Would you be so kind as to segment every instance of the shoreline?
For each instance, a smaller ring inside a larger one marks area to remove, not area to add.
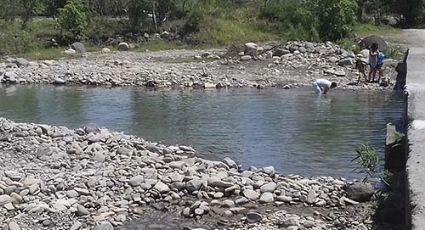
[[[356,89],[383,89],[391,88],[391,84],[386,87],[382,87],[375,83],[366,84],[362,82],[358,85],[350,85],[357,81],[357,71],[354,67],[355,58],[362,54],[355,54],[332,43],[288,42],[279,48],[257,47],[269,51],[263,52],[249,50],[238,54],[233,50],[218,49],[212,50],[174,50],[138,53],[129,51],[105,53],[85,53],[79,58],[38,61],[34,62],[19,58],[15,59],[10,58],[4,63],[0,63],[0,79],[2,83],[11,84],[45,84],[68,85],[119,86],[127,86],[153,88],[228,88],[251,87],[261,88],[274,87],[286,89],[309,85],[316,79],[325,78],[337,82],[341,88]],[[396,75],[395,70],[396,60],[388,59],[385,66],[386,70],[386,76],[394,83]],[[248,53],[252,55],[241,55]]]
[[[239,170],[236,162],[229,158],[218,161],[210,161],[196,156],[196,151],[188,146],[167,146],[146,141],[139,137],[92,127],[88,127],[71,130],[65,127],[14,122],[0,117],[0,142],[2,169],[0,173],[0,222],[11,225],[16,224],[22,228],[33,229],[37,228],[48,229],[55,226],[61,229],[88,229],[100,224],[107,227],[112,226],[129,229],[143,219],[155,222],[158,212],[191,226],[201,226],[207,229],[217,228],[238,229],[277,229],[283,226],[294,229],[301,227],[319,229],[338,229],[342,227],[357,229],[369,229],[372,223],[373,201],[360,204],[348,198],[344,188],[352,182],[328,177],[305,178],[294,175],[282,176],[276,173],[273,167],[253,168],[243,171]]]

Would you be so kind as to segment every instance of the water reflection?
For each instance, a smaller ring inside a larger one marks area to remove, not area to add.
[[[387,122],[400,123],[404,104],[401,96],[386,92],[368,92],[340,91],[336,90],[325,96],[318,96],[307,90],[288,90],[270,89],[266,90],[246,89],[238,89],[215,91],[188,90],[182,91],[153,91],[130,88],[117,88],[109,89],[93,88],[0,86],[0,115],[17,121],[46,123],[76,128],[91,123],[111,129],[141,136],[149,140],[172,144],[182,144],[193,145],[206,157],[214,159],[230,156],[247,167],[251,165],[261,166],[272,165],[284,173],[295,173],[305,175],[327,175],[352,177],[351,171],[354,166],[351,162],[355,147],[362,143],[368,142],[383,152],[385,141],[385,126]]]

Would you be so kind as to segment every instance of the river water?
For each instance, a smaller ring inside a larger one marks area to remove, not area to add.
[[[141,136],[147,140],[170,144],[181,144],[194,146],[204,157],[219,160],[228,155],[246,168],[252,165],[260,167],[272,165],[282,174],[292,173],[307,176],[327,175],[336,177],[357,178],[362,175],[352,174],[355,164],[351,161],[355,154],[355,148],[363,143],[369,143],[379,151],[382,158],[385,145],[385,132],[388,121],[400,125],[405,104],[401,95],[390,92],[335,90],[324,96],[314,95],[310,89],[295,89],[291,90],[273,89],[258,90],[254,89],[204,90],[172,90],[156,91],[132,88],[102,88],[38,86],[0,86],[0,116],[20,122],[34,122],[78,128],[90,123],[113,130]]]

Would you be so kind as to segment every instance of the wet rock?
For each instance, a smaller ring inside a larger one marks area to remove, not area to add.
[[[362,202],[364,202],[369,201],[374,193],[374,190],[372,184],[368,183],[357,182],[353,184],[348,186],[347,186],[346,190],[348,197],[349,198],[355,201]]]
[[[54,79],[53,84],[60,85],[66,84],[66,81],[63,79],[58,77]]]
[[[247,213],[246,217],[248,222],[251,223],[257,223],[262,221],[262,217],[259,213],[255,212],[251,212]]]
[[[238,165],[237,165],[235,161],[228,157],[225,157],[223,160],[223,162],[231,168],[237,168]]]

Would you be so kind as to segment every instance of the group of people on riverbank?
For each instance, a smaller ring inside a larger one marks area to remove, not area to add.
[[[364,75],[366,82],[370,82],[372,83],[379,82],[384,75],[383,70],[383,66],[385,57],[384,53],[380,51],[377,43],[373,43],[369,49],[369,56],[367,64],[360,60],[356,64],[356,68]],[[331,89],[337,87],[337,82],[332,82],[326,79],[318,79],[313,82],[313,90],[318,94],[325,94]],[[368,64],[369,68],[369,72],[366,77],[365,71]],[[376,82],[375,80],[376,76],[378,73],[378,78]],[[360,82],[360,76],[358,80]]]

